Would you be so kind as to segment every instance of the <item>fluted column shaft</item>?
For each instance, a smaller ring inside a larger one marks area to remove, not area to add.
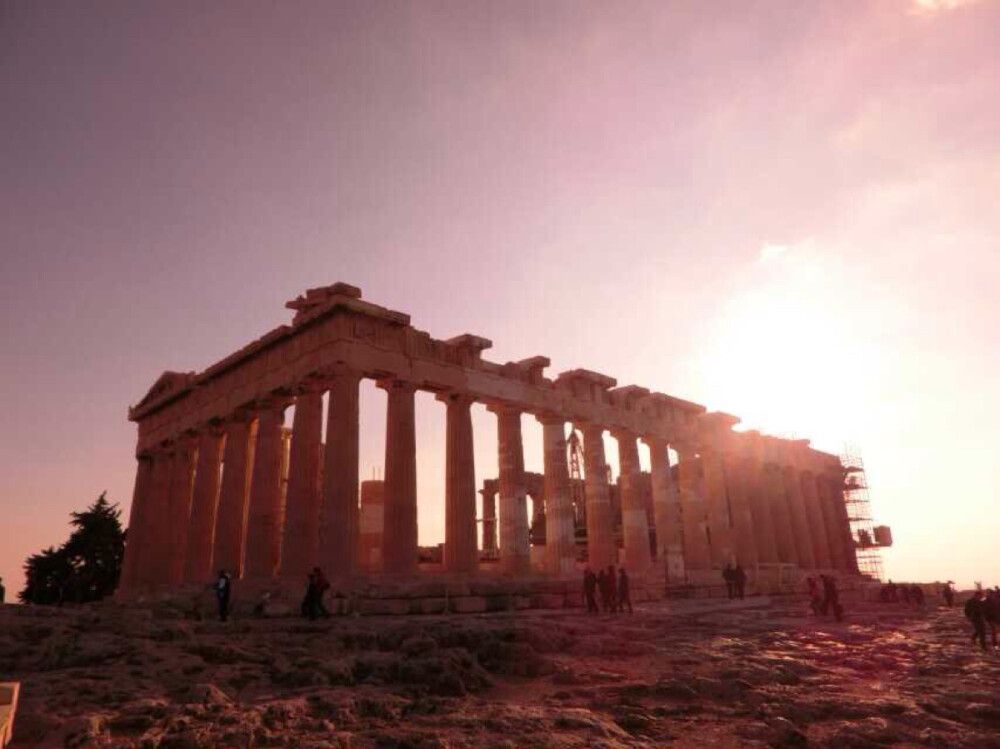
[[[173,446],[156,450],[153,459],[148,516],[148,520],[143,538],[142,565],[137,571],[137,582],[144,586],[168,582],[167,568],[169,563],[169,529],[170,517],[169,508],[171,479],[175,458]]]
[[[712,565],[719,568],[735,562],[735,550],[731,528],[730,508],[727,493],[726,478],[722,455],[714,450],[706,450],[701,453],[701,459],[705,481]]]
[[[684,560],[686,570],[711,570],[711,554],[706,531],[707,527],[706,508],[704,499],[699,488],[699,462],[690,450],[678,449],[678,466],[680,489],[680,500],[684,533]]]
[[[380,382],[379,386],[386,390],[388,394],[387,413],[385,469],[385,504],[383,550],[383,571],[390,574],[414,572],[417,567],[417,512],[414,395],[416,388],[413,384],[394,379]]]
[[[258,411],[258,429],[248,512],[245,563],[245,576],[249,578],[270,578],[276,575],[280,561],[282,534],[283,510],[281,503],[281,471],[283,456],[283,432],[284,410],[288,404],[283,400],[273,400],[262,404]]]
[[[204,582],[212,579],[212,555],[220,487],[223,431],[215,426],[210,426],[199,436],[197,464],[192,502],[185,563],[184,580],[189,583]]]
[[[521,425],[521,413],[518,409],[502,406],[491,406],[490,410],[496,414],[498,431],[499,499],[499,540],[501,570],[508,574],[524,574],[530,570],[530,552],[529,531]]]
[[[640,491],[639,480],[641,470],[636,435],[628,432],[615,431],[613,435],[618,443],[620,479],[619,484],[621,495],[623,536],[625,557],[624,564],[630,571],[641,574],[648,569],[651,563],[649,526],[646,508]]]
[[[144,559],[148,559],[147,549],[149,530],[149,507],[153,470],[153,457],[148,455],[138,456],[136,475],[127,531],[126,543],[119,589],[120,593],[128,593],[134,589],[141,575]]]
[[[482,547],[485,552],[492,554],[498,552],[498,540],[496,494],[483,489],[482,493],[482,504],[483,536]]]
[[[317,386],[310,384],[302,389],[296,398],[289,458],[289,473],[287,486],[280,572],[283,577],[303,578],[312,567],[319,564],[320,474],[320,458],[322,431],[322,393]]]
[[[812,535],[809,527],[798,469],[792,466],[784,466],[783,471],[783,476],[792,524],[795,547],[800,567],[807,569],[815,569],[817,565],[812,543]]]
[[[809,471],[800,471],[799,477],[812,548],[817,567],[821,569],[832,569],[832,558],[827,540],[826,525],[816,488],[815,478],[813,473]]]
[[[775,563],[780,562],[773,513],[764,476],[764,466],[759,456],[753,455],[744,459],[744,474],[746,478],[746,489],[753,518],[755,544],[758,561],[762,563]]]
[[[607,468],[603,438],[603,428],[597,425],[587,423],[582,425],[584,440],[585,483],[588,561],[594,569],[618,563],[618,554],[613,532],[614,522],[607,476]]]
[[[684,580],[685,572],[683,549],[683,531],[678,494],[674,485],[669,458],[668,443],[663,439],[648,437],[644,439],[650,450],[651,478],[653,498],[655,531],[657,550],[657,561],[665,567],[668,581],[677,582]]]
[[[826,478],[822,475],[814,475],[813,479],[816,487],[816,499],[823,517],[828,549],[830,557],[830,564],[833,569],[843,572],[847,572],[846,557],[843,546],[843,539],[838,530],[838,521],[836,517],[831,494]]]
[[[168,506],[166,565],[166,582],[172,585],[181,584],[184,579],[186,549],[191,516],[191,506],[194,480],[196,443],[194,439],[186,438],[178,442],[171,472]]]
[[[569,482],[565,433],[565,421],[561,418],[538,417],[543,426],[544,472],[544,490],[546,509],[546,571],[553,575],[561,576],[575,573],[576,554],[574,514]]]
[[[329,381],[327,428],[324,458],[322,506],[319,530],[319,557],[324,570],[333,575],[348,575],[356,569],[358,560],[359,508],[359,395],[360,373],[345,369],[335,373]]]
[[[730,508],[731,534],[736,555],[736,561],[745,568],[755,568],[759,561],[755,530],[755,522],[752,510],[750,494],[749,477],[746,472],[746,463],[734,454],[723,455],[724,480]]]
[[[764,476],[765,488],[774,523],[777,552],[779,561],[783,563],[801,564],[796,543],[794,538],[795,532],[782,470],[780,466],[769,463],[764,466]]]
[[[445,527],[444,570],[455,573],[467,573],[475,571],[478,565],[478,548],[476,526],[474,451],[471,412],[472,397],[462,393],[450,393],[440,396],[447,406],[446,425]],[[505,569],[511,564],[509,556],[516,556],[521,550],[507,528],[516,524],[510,516],[518,490],[523,494],[523,460],[520,479],[516,477],[512,466],[508,466],[506,481],[503,461],[501,461],[500,518],[500,542],[502,563]]]
[[[251,472],[253,462],[252,415],[248,413],[240,413],[227,422],[223,463],[223,470],[216,524],[213,557],[213,567],[227,571],[235,577],[242,577],[245,540],[246,522]]]

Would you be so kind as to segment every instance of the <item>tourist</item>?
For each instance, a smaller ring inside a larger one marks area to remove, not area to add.
[[[735,596],[742,600],[745,596],[745,588],[747,577],[745,570],[738,563],[732,573],[733,584]]]
[[[910,595],[910,599],[912,600],[916,607],[922,609],[925,601],[925,596],[922,588],[918,585],[914,584],[911,588]]]
[[[619,571],[617,590],[618,609],[623,613],[625,605],[627,605],[629,614],[633,613],[632,604],[630,598],[630,581],[623,566]]]
[[[954,603],[954,590],[950,582],[949,582],[944,585],[942,592],[942,595],[945,601],[948,608],[952,608]]]
[[[814,616],[819,616],[822,612],[822,596],[816,578],[810,577],[807,579],[808,593],[810,601],[810,608]]]
[[[301,613],[311,621],[316,620],[318,613],[318,582],[315,572],[309,572],[307,579],[307,586],[305,596],[301,605]]]
[[[607,581],[607,572],[602,568],[598,571],[597,578],[597,584],[601,602],[601,610],[607,613],[609,610],[609,591]]]
[[[981,649],[985,652],[986,648],[985,630],[986,628],[986,600],[985,593],[981,590],[977,590],[971,598],[966,603],[964,609],[964,614],[973,626],[973,631],[971,641],[974,645],[978,640]]]
[[[584,569],[583,583],[583,587],[587,611],[588,614],[597,614],[599,611],[595,596],[598,583],[598,579],[589,566]]]
[[[890,579],[886,588],[888,601],[893,603],[898,602],[898,586]]]
[[[214,588],[217,599],[219,617],[221,622],[226,622],[228,617],[232,585],[231,580],[225,569],[220,569]]]
[[[734,571],[731,564],[727,563],[722,573],[722,576],[725,582],[728,598],[733,600],[734,594]]]
[[[329,618],[330,614],[326,608],[324,602],[324,595],[331,586],[323,571],[317,566],[312,570],[315,576],[317,589],[316,598],[316,606],[319,614],[325,618]]]
[[[994,649],[998,649],[998,626],[1000,626],[1000,588],[995,588],[987,593],[984,609],[985,619],[991,630],[991,642]]]
[[[620,611],[617,585],[617,578],[614,565],[608,565],[608,600],[611,613],[617,613]]]
[[[827,575],[821,575],[821,579],[823,588],[823,596],[822,609],[823,613],[832,612],[837,622],[843,621],[843,609],[839,601],[839,592],[837,588],[835,579]]]
[[[3,579],[4,578],[0,577],[0,604],[5,603],[5,588],[3,585]]]

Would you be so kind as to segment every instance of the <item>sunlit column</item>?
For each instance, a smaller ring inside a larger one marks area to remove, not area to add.
[[[775,523],[764,474],[763,446],[759,433],[751,433],[742,452],[743,472],[748,500],[753,517],[753,524],[756,554],[760,563],[776,563],[780,561],[775,530]]]
[[[847,570],[845,551],[843,545],[843,538],[838,531],[839,520],[836,516],[832,498],[826,477],[822,474],[817,474],[812,477],[815,485],[817,503],[823,516],[825,532],[830,559],[830,564],[833,569],[843,572]]]
[[[322,431],[322,389],[317,383],[309,382],[300,386],[295,403],[289,461],[289,470],[286,497],[280,572],[284,578],[303,578],[313,566],[319,565],[320,471],[320,455]]]
[[[617,549],[613,533],[613,516],[608,483],[607,468],[603,438],[603,427],[588,422],[581,425],[584,439],[585,487],[587,527],[588,561],[594,569],[618,563]]]
[[[253,413],[241,411],[232,416],[225,424],[225,442],[222,479],[214,539],[213,566],[216,570],[225,570],[235,577],[242,577],[245,541],[246,521],[254,446]]]
[[[737,562],[743,567],[749,569],[757,568],[758,558],[754,521],[751,505],[749,481],[746,464],[736,452],[723,453],[722,460],[726,495],[728,499],[732,538]]]
[[[657,545],[657,561],[665,566],[668,582],[679,582],[684,580],[685,572],[683,549],[683,532],[678,494],[673,482],[667,441],[657,437],[647,437],[643,439],[649,447],[654,511],[655,533]]]
[[[538,416],[538,421],[543,425],[544,473],[544,491],[547,514],[546,521],[546,570],[551,574],[559,576],[575,573],[576,548],[575,541],[575,525],[572,498],[570,493],[565,432],[565,419],[560,416]]]
[[[417,567],[417,539],[418,535],[417,516],[415,431],[414,404],[415,385],[399,379],[380,380],[378,386],[387,392],[387,413],[385,471],[385,505],[383,547],[383,571],[390,574],[414,572]]]
[[[645,572],[651,564],[648,516],[638,484],[641,470],[636,435],[629,432],[616,430],[612,433],[618,444],[622,514],[622,522],[625,558],[624,563],[630,572],[641,573]]]
[[[438,397],[447,407],[446,422],[445,529],[444,568],[447,572],[459,573],[474,572],[478,565],[478,548],[476,528],[475,481],[473,435],[471,416],[471,406],[475,399],[466,393],[446,393]],[[518,488],[511,484],[519,484],[523,502],[523,466],[520,481],[508,470],[505,482],[504,465],[501,461],[500,516],[500,540],[502,565],[506,568],[512,566],[510,557],[517,554],[518,549],[509,547],[515,539],[508,537],[509,507],[515,501]]]
[[[125,552],[118,592],[122,594],[128,594],[136,588],[144,562],[144,557],[148,558],[146,546],[148,539],[149,506],[153,471],[153,458],[151,454],[137,456],[137,468],[126,538]]]
[[[174,586],[184,581],[185,556],[190,521],[197,441],[190,436],[186,436],[178,440],[171,472],[168,505],[168,521],[166,527],[167,544],[166,555],[166,582]]]
[[[204,582],[211,579],[212,555],[220,487],[222,442],[224,433],[217,425],[209,425],[200,433],[198,441],[198,455],[185,560],[184,581],[190,583]]]
[[[711,569],[711,559],[707,531],[707,523],[705,502],[699,490],[699,462],[692,449],[684,446],[677,446],[680,492],[680,501],[683,523],[684,557],[685,569],[703,571]]]
[[[793,465],[788,465],[787,444],[784,459],[786,463],[782,466],[782,471],[789,511],[792,523],[793,535],[799,566],[805,569],[816,569],[816,561],[812,543],[812,535],[810,531],[798,469]]]
[[[727,495],[726,479],[722,455],[714,449],[701,450],[701,463],[705,482],[708,520],[710,535],[710,548],[712,564],[716,569],[735,562],[735,552],[731,528],[730,508]]]
[[[284,412],[289,403],[287,398],[270,398],[258,404],[258,429],[248,511],[245,563],[245,576],[249,578],[268,578],[276,576],[279,566],[282,536],[281,531],[283,516],[281,501],[281,470],[283,454],[283,432]]]
[[[147,531],[143,537],[142,565],[137,571],[137,582],[143,587],[164,583],[168,581],[167,569],[169,564],[169,542],[167,530],[170,520],[169,507],[171,478],[175,459],[174,445],[170,444],[162,446],[153,451],[153,457],[147,527]]]
[[[489,410],[496,414],[498,434],[499,498],[499,546],[501,570],[507,574],[524,574],[530,570],[530,555],[527,501],[525,482],[520,410],[504,405],[490,405]]]
[[[799,471],[799,477],[813,551],[817,567],[821,569],[832,569],[832,558],[828,544],[825,521],[816,488],[815,477],[811,471]]]

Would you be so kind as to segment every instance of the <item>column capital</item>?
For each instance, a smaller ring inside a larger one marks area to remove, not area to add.
[[[487,411],[499,415],[510,415],[515,414],[519,415],[525,412],[522,408],[514,404],[499,402],[491,402],[486,405]]]
[[[602,435],[608,429],[604,425],[593,422],[585,421],[574,421],[574,427],[579,429],[584,434],[585,440],[588,433],[592,434],[596,433]]]
[[[543,413],[534,414],[536,420],[544,426],[549,425],[564,425],[568,420],[564,415],[550,412],[541,412]]]
[[[436,394],[435,399],[449,406],[453,405],[459,407],[469,408],[477,400],[475,396],[470,393],[463,391],[446,391]]]
[[[258,398],[254,403],[254,407],[258,412],[269,411],[278,411],[282,412],[293,404],[294,399],[290,396],[276,393],[264,397]]]
[[[328,385],[329,381],[344,378],[351,378],[359,380],[364,377],[364,373],[359,369],[345,362],[339,362],[326,366],[318,370],[305,379],[305,381],[313,380],[321,386]]]
[[[399,377],[391,376],[387,377],[376,379],[376,387],[391,392],[405,392],[414,393],[420,389],[417,383]]]
[[[638,435],[630,430],[618,428],[608,429],[613,438],[614,438],[618,441],[626,441],[631,440],[635,441],[639,439]]]

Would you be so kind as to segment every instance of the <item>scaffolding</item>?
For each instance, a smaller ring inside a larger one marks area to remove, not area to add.
[[[844,470],[844,500],[855,546],[858,565],[861,574],[880,581],[884,578],[881,549],[892,545],[891,530],[886,526],[875,526],[872,516],[868,482],[863,461],[856,445],[846,444],[841,459]]]

